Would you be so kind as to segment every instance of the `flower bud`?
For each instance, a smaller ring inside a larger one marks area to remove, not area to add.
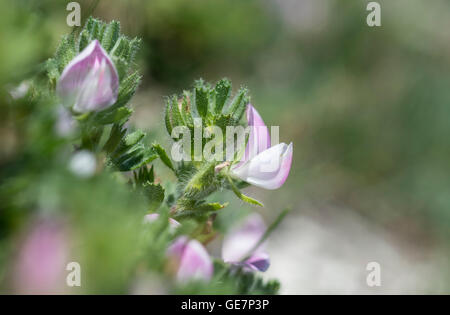
[[[101,46],[98,40],[94,40],[77,56],[66,66],[62,73],[57,85],[57,92],[66,106],[73,106],[73,110],[80,113],[103,110],[116,102],[118,93],[119,79],[117,71],[113,63],[106,52]]]

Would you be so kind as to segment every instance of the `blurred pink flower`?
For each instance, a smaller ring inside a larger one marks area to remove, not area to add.
[[[98,40],[94,40],[77,56],[66,66],[62,73],[57,85],[57,92],[62,99],[64,104],[68,106],[73,106],[74,111],[82,113],[93,111],[100,111],[110,106],[116,102],[119,84],[119,79],[117,71],[113,63],[106,52],[101,46]]]
[[[213,263],[208,253],[202,244],[196,240],[190,240],[184,236],[179,236],[168,249],[167,253],[171,267],[173,267],[178,281],[183,282],[191,280],[200,280],[209,281],[213,274]]]
[[[246,112],[248,124],[251,127],[248,141],[244,155],[241,161],[237,165],[232,168],[233,175],[250,184],[267,189],[276,189],[282,186],[288,177],[292,163],[293,147],[292,143],[289,144],[281,143],[271,147],[270,137],[268,129],[261,117],[254,107],[249,103]]]
[[[263,243],[256,248],[254,248],[261,239],[266,231],[266,227],[264,222],[260,215],[254,213],[246,218],[245,221],[235,228],[230,231],[224,238],[222,249],[222,257],[225,262],[237,265],[238,266],[243,266],[245,270],[262,271],[266,271],[270,265],[269,256],[265,251],[265,243]],[[249,256],[246,260],[247,254]]]
[[[14,265],[12,278],[15,291],[24,294],[56,294],[64,292],[66,288],[65,269],[68,262],[68,243],[67,236],[61,224],[54,221],[42,221],[33,226],[24,240],[19,249],[19,253]]]

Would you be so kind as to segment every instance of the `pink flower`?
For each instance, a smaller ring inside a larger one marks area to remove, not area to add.
[[[66,273],[65,269],[68,262],[68,242],[65,231],[61,225],[53,221],[43,221],[32,227],[20,248],[19,254],[13,270],[13,286],[17,293],[28,294],[54,294],[63,293],[66,287]]]
[[[233,175],[250,184],[267,189],[276,189],[281,187],[288,177],[292,163],[293,147],[292,142],[288,145],[281,143],[271,147],[269,131],[267,127],[259,114],[253,106],[249,104],[246,112],[248,124],[251,127],[248,141],[242,161],[232,168]]]
[[[265,251],[265,243],[263,243],[256,248],[255,247],[261,239],[266,231],[266,227],[261,216],[255,213],[247,217],[245,221],[240,225],[232,230],[225,237],[222,248],[222,257],[225,262],[244,267],[245,270],[254,271],[266,271],[270,264],[269,256]]]
[[[83,113],[91,111],[100,111],[110,106],[116,102],[118,93],[119,79],[117,71],[113,63],[106,52],[101,46],[98,40],[94,40],[77,56],[66,66],[62,73],[57,85],[57,92],[62,99],[65,105],[70,106],[77,112]]]
[[[144,222],[149,223],[155,222],[160,216],[160,215],[156,213],[151,213],[153,214],[148,214],[144,216]],[[180,226],[181,224],[177,221],[171,218],[169,218],[169,223],[171,228],[174,229]]]
[[[200,280],[209,281],[213,274],[213,263],[208,253],[202,244],[196,240],[190,240],[185,236],[179,236],[168,249],[167,254],[169,259],[170,265],[174,270],[177,280],[181,282],[186,282],[190,280]]]

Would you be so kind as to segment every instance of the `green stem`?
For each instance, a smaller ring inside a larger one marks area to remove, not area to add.
[[[250,204],[251,204],[263,207],[264,205],[260,202],[257,200],[245,195],[237,188],[233,182],[232,178],[227,174],[228,175],[225,175],[229,183],[232,190],[238,198]]]

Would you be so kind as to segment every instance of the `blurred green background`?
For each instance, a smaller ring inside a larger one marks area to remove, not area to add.
[[[390,257],[371,257],[392,265],[392,280],[398,272],[413,273],[431,270],[413,284],[407,281],[390,288],[388,278],[383,284],[396,292],[449,292],[450,267],[450,2],[443,0],[426,1],[414,0],[380,1],[382,27],[367,27],[367,1],[305,0],[244,1],[240,0],[192,1],[173,0],[129,1],[80,1],[83,21],[91,14],[104,20],[120,20],[124,34],[143,38],[143,48],[138,60],[145,79],[133,102],[136,110],[134,120],[137,125],[148,130],[167,145],[168,138],[162,131],[163,96],[191,87],[194,79],[201,78],[213,82],[223,77],[231,78],[235,90],[242,84],[250,89],[253,103],[268,125],[280,125],[280,141],[294,143],[294,158],[291,173],[285,185],[278,191],[249,190],[249,194],[264,201],[266,219],[271,220],[286,206],[292,207],[291,220],[276,232],[273,259],[273,277],[281,267],[280,260],[295,260],[283,242],[303,242],[300,227],[305,223],[302,218],[309,218],[325,231],[338,229],[343,239],[319,247],[317,251],[339,251],[339,247],[351,244],[369,229],[374,234],[366,243],[353,246],[345,255],[358,255],[361,247],[366,249],[384,238],[403,263],[395,265]],[[61,35],[72,31],[66,24],[66,5],[69,1],[32,0],[2,1],[0,5],[0,80],[1,86],[14,86],[38,69],[40,64],[53,54]],[[0,125],[0,163],[6,163],[20,144],[9,130],[10,119],[4,114]],[[362,274],[353,286],[335,288],[359,292],[364,287],[365,255],[356,269]],[[298,278],[297,285],[291,283],[281,292],[302,293],[302,278]],[[308,286],[320,292],[333,291],[323,273],[324,283]],[[319,261],[325,265],[336,262],[355,263],[338,255]],[[356,231],[348,228],[347,218],[365,227]],[[302,272],[301,259],[289,273]],[[238,202],[233,202],[230,208],[243,206]]]

